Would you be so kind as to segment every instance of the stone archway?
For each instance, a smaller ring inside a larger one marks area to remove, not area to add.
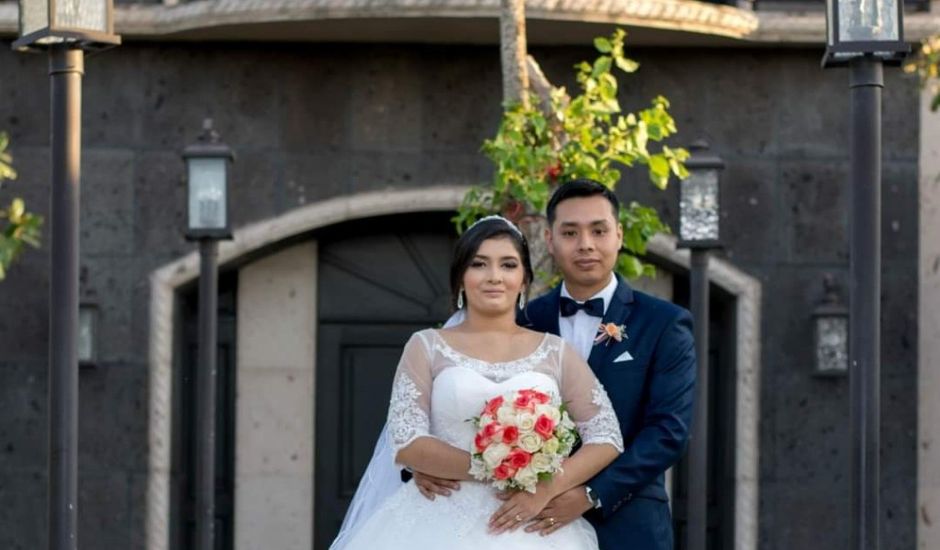
[[[170,533],[171,420],[174,320],[174,297],[177,289],[198,278],[199,258],[194,252],[159,268],[151,273],[150,331],[149,364],[150,371],[149,443],[146,536],[147,550],[168,550]],[[735,498],[735,550],[754,550],[757,546],[759,444],[758,439],[760,367],[760,319],[761,289],[758,281],[726,262],[714,260],[709,269],[712,282],[737,297],[737,406]],[[232,263],[249,256],[253,256],[288,239],[337,223],[376,216],[414,212],[452,211],[461,203],[466,187],[444,186],[425,189],[395,190],[366,193],[314,203],[272,219],[255,223],[235,231],[233,240],[221,243],[219,250],[219,264]],[[688,252],[676,250],[674,238],[658,237],[650,243],[649,252],[667,262],[687,269],[689,264]]]

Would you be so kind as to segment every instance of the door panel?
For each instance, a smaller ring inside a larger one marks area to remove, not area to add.
[[[392,381],[404,343],[419,326],[356,326],[328,325],[319,330],[321,350],[318,355],[317,394],[315,509],[316,548],[327,548],[338,531],[362,474],[371,458],[375,442],[385,421]]]
[[[343,346],[341,353],[340,390],[340,449],[344,450],[340,458],[344,466],[341,481],[341,496],[351,498],[357,486],[360,475],[368,465],[378,433],[376,419],[384,419],[387,411],[387,400],[357,399],[356,396],[389,395],[395,371],[392,365],[397,364],[402,338],[396,338],[384,347],[365,347],[353,343]],[[340,337],[341,341],[346,342],[345,335]]]
[[[375,442],[385,421],[393,377],[404,345],[415,331],[438,325],[449,316],[449,264],[454,240],[453,227],[446,215],[412,215],[386,218],[339,226],[318,237],[320,248],[318,274],[318,316],[316,382],[315,503],[314,534],[315,548],[326,550],[338,531],[360,479],[372,455]]]

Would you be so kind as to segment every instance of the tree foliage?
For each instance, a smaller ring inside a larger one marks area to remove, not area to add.
[[[14,198],[8,206],[0,206],[0,282],[4,279],[11,264],[22,252],[26,244],[38,248],[40,244],[40,231],[43,221],[41,217],[26,211],[25,204],[21,198]],[[12,157],[7,150],[9,139],[6,133],[0,133],[0,189],[4,181],[16,179],[17,175],[12,166]]]
[[[905,73],[918,75],[922,87],[929,87],[932,95],[930,110],[936,112],[940,106],[940,66],[940,35],[935,35],[924,40],[916,51],[902,67]]]
[[[623,168],[645,167],[651,184],[664,190],[672,177],[685,178],[687,174],[684,163],[689,154],[685,149],[668,147],[663,142],[678,131],[664,96],[654,97],[647,108],[634,112],[623,112],[618,97],[619,84],[616,72],[628,74],[636,72],[640,65],[624,55],[625,31],[617,29],[610,37],[595,38],[594,45],[599,54],[593,63],[585,61],[575,65],[579,94],[571,98],[564,87],[552,87],[546,99],[530,93],[529,105],[515,104],[506,107],[497,134],[484,142],[482,150],[495,166],[492,185],[469,189],[453,221],[461,232],[477,219],[488,214],[501,213],[514,220],[541,215],[554,188],[561,183],[576,178],[591,178],[614,190],[620,181]],[[646,244],[654,234],[668,231],[655,209],[632,202],[621,209],[620,220],[624,227],[623,252],[618,263],[618,271],[630,278],[653,274],[653,268],[638,258],[646,252]]]

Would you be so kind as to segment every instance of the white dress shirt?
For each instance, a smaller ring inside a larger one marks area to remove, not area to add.
[[[588,314],[582,310],[578,310],[575,314],[567,317],[561,315],[559,310],[559,329],[561,338],[574,348],[586,362],[591,352],[592,346],[602,319]],[[605,314],[616,291],[618,284],[617,278],[611,274],[609,283],[600,291],[589,299],[602,298]],[[561,296],[573,299],[564,282],[561,289]],[[578,301],[579,304],[585,301]]]

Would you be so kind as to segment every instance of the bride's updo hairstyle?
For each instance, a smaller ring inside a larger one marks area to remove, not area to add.
[[[490,216],[478,221],[462,234],[456,243],[450,270],[451,299],[452,306],[456,309],[458,295],[462,286],[463,277],[479,250],[483,242],[490,239],[509,239],[520,256],[524,273],[524,284],[527,290],[534,278],[527,241],[519,229],[507,219],[497,216]]]

